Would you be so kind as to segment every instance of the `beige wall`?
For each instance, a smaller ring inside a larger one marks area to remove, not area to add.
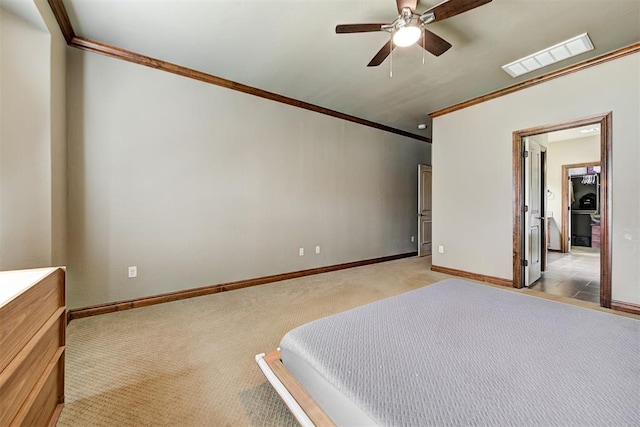
[[[51,266],[66,265],[67,217],[67,191],[66,168],[67,143],[66,84],[67,76],[66,67],[67,45],[47,0],[34,0],[40,17],[50,34],[50,99],[50,126],[51,202]]]
[[[66,259],[66,45],[46,0],[37,0],[33,2],[13,2],[7,5],[11,11],[0,8],[0,223],[0,270],[40,267],[64,264]]]
[[[547,150],[547,186],[553,196],[547,198],[547,216],[552,218],[550,230],[550,249],[560,250],[560,235],[562,223],[562,166],[566,165],[590,162],[600,162],[600,136],[590,136],[588,137],[559,141],[546,144]]]
[[[541,125],[558,123],[613,110],[612,233],[613,244],[612,299],[640,304],[640,176],[637,171],[640,160],[640,54],[635,54],[594,67],[434,119],[433,170],[434,221],[433,246],[445,245],[445,254],[433,254],[433,264],[477,273],[512,279],[512,132]]]
[[[417,163],[430,163],[429,144],[133,64],[76,50],[69,54],[69,263],[68,276],[69,304],[72,308],[256,277],[415,251],[417,246],[409,240],[416,235]],[[138,278],[127,279],[127,266],[138,266]],[[305,256],[298,256],[298,247],[305,247]],[[315,255],[315,245],[321,246],[321,254]]]
[[[51,84],[49,76],[50,62],[50,38],[49,34],[32,26],[22,19],[4,10],[0,9],[0,189],[0,270],[48,266],[51,261],[51,193],[50,134],[51,130],[50,115],[50,100]]]

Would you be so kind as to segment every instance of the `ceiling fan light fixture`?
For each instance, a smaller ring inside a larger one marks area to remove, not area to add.
[[[422,33],[421,29],[415,26],[404,26],[395,32],[393,36],[393,41],[396,46],[401,47],[406,47],[411,45],[415,43],[419,40]]]

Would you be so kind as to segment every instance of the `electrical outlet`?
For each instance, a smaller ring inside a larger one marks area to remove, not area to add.
[[[415,242],[415,236],[411,236],[411,242]]]
[[[442,252],[443,254],[445,250],[443,245],[440,245],[438,248],[438,252],[442,254]]]
[[[316,246],[315,248],[315,252],[316,254],[320,254],[320,246]]]
[[[129,278],[133,278],[137,277],[137,266],[129,266],[128,269],[128,276]]]
[[[299,256],[304,256],[304,248],[299,248]]]

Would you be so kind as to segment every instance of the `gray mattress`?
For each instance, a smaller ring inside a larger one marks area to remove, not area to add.
[[[286,334],[280,344],[283,362],[338,425],[361,425],[365,424],[419,426],[438,425],[516,425],[609,426],[640,425],[640,321],[455,279],[451,279],[303,325]]]

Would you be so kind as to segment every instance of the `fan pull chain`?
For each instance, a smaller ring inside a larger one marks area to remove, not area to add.
[[[425,62],[425,51],[424,47],[426,46],[425,41],[426,43],[426,32],[423,28],[422,35],[423,40],[422,46],[423,44],[422,55],[422,63],[424,66]]]

